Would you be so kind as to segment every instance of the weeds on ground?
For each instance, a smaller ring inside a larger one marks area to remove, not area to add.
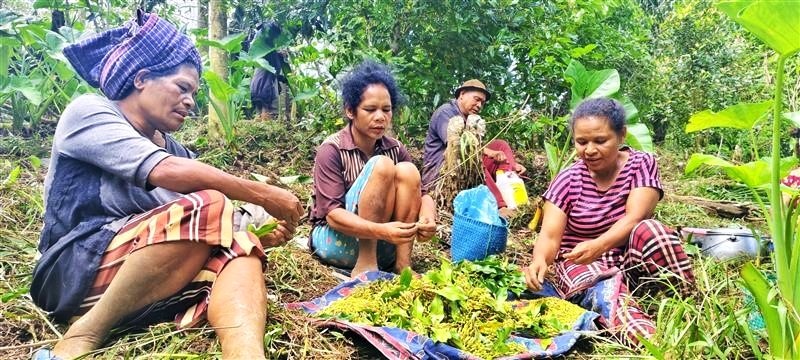
[[[641,301],[650,314],[655,314],[657,330],[644,351],[658,359],[700,358],[709,359],[740,359],[753,358],[756,351],[760,354],[763,349],[761,344],[747,322],[748,316],[755,308],[745,306],[743,302],[743,287],[739,274],[742,264],[741,260],[722,261],[709,257],[704,257],[694,260],[695,284],[690,293],[685,296],[651,296]],[[681,293],[679,289],[671,286],[668,292]]]
[[[738,281],[739,262],[719,263],[710,259],[696,259],[694,267],[698,282],[690,297],[683,298],[664,296],[645,299],[641,302],[656,319],[658,331],[653,340],[654,350],[626,348],[609,340],[603,333],[580,342],[568,358],[643,358],[652,356],[667,358],[750,358],[763,343],[752,339],[741,322],[749,311],[743,306]],[[17,165],[21,165],[19,177],[13,185],[0,188],[0,328],[0,358],[16,359],[29,357],[32,350],[45,342],[54,340],[66,330],[65,326],[52,324],[26,294],[42,218],[42,186],[45,170],[34,166],[26,153],[0,159],[0,183]],[[319,358],[332,359],[379,358],[380,354],[362,340],[350,334],[311,326],[301,313],[285,311],[278,303],[308,300],[320,295],[338,283],[328,268],[321,265],[304,250],[289,244],[270,251],[265,277],[272,298],[264,342],[271,359]],[[243,139],[242,149],[260,149],[235,157],[229,154],[221,154],[225,168],[246,176],[251,172],[267,175],[272,170],[276,177],[308,173],[312,164],[310,152],[317,143],[303,142],[281,124],[240,122],[244,126],[252,126]],[[114,335],[106,345],[91,356],[102,359],[166,357],[196,359],[220,358],[220,348],[211,327],[179,331],[171,324],[160,324],[138,331]],[[729,221],[708,216],[700,208],[667,199],[656,209],[656,217],[670,225],[725,226]],[[438,266],[438,257],[448,255],[449,218],[445,216],[440,222],[442,232],[431,241],[414,245],[414,270],[421,273]],[[522,217],[509,233],[509,244],[504,256],[522,266],[527,266],[536,234],[525,227],[528,218]],[[720,181],[713,177],[688,182],[672,175],[670,161],[661,161],[665,184],[681,195],[702,195],[687,192]],[[304,199],[309,197],[311,186],[299,182],[287,185]],[[198,147],[205,160],[213,164],[214,149]],[[298,236],[307,236],[309,228],[305,226],[298,229]],[[281,143],[297,144],[294,150],[287,152]],[[196,129],[188,128],[181,131],[203,131],[201,126]],[[18,148],[37,148],[22,144]],[[197,134],[183,134],[189,139]]]
[[[42,189],[43,171],[41,161],[38,157],[19,156],[10,158],[0,157],[0,358],[23,358],[29,356],[27,348],[13,348],[19,345],[31,343],[38,343],[59,335],[61,330],[48,321],[44,313],[32,304],[28,295],[33,262],[42,221],[43,209]],[[21,148],[29,148],[24,143]]]
[[[691,204],[665,199],[658,204],[654,212],[654,218],[669,226],[674,229],[682,227],[712,228],[725,227],[732,225],[736,225],[737,221],[709,216],[707,212],[697,205]]]

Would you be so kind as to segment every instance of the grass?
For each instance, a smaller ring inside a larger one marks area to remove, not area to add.
[[[722,359],[745,358],[754,358],[755,352],[761,352],[766,344],[761,344],[747,324],[748,315],[754,309],[743,304],[743,287],[738,279],[738,270],[741,265],[738,261],[721,262],[708,258],[699,258],[694,264],[696,279],[694,291],[684,297],[650,297],[641,301],[658,320],[656,336],[651,340],[657,349],[652,351],[652,355],[660,359],[697,358],[717,358]]]
[[[649,348],[631,349],[615,343],[602,333],[579,342],[569,357],[582,359],[607,358],[750,358],[766,349],[763,342],[745,325],[750,309],[745,306],[738,278],[739,262],[721,262],[694,256],[694,268],[698,280],[694,289],[685,297],[657,294],[644,299],[640,302],[657,320],[658,331]],[[42,191],[45,168],[36,168],[26,156],[33,154],[46,157],[40,150],[50,146],[39,138],[30,139],[17,138],[0,142],[13,145],[0,148],[0,184],[17,164],[21,165],[21,174],[14,184],[0,185],[0,359],[28,359],[31,351],[45,343],[54,341],[66,330],[65,326],[52,323],[31,301],[27,293],[43,211]],[[270,251],[265,278],[272,301],[264,340],[270,359],[371,359],[382,357],[366,341],[340,331],[315,327],[300,313],[286,310],[276,304],[308,300],[320,295],[338,283],[329,269],[321,265],[304,250],[290,244]],[[232,156],[222,148],[190,140],[204,137],[203,126],[190,126],[175,135],[182,141],[191,143],[202,156],[202,160],[242,176],[258,173],[274,181],[280,176],[310,173],[315,143],[307,140],[312,137],[274,123],[243,122],[239,133],[249,134],[242,141],[243,156]],[[207,326],[178,332],[172,324],[160,324],[151,327],[112,335],[105,347],[90,355],[100,359],[139,358],[209,359],[219,358],[220,349],[212,329]],[[662,179],[668,193],[706,197],[709,189],[716,189],[721,198],[734,198],[737,193],[734,186],[713,175],[688,179],[682,176],[681,159],[669,153],[660,155]],[[750,221],[713,218],[698,207],[666,198],[656,209],[656,218],[671,226],[716,227],[736,224],[761,226]],[[522,209],[511,222],[513,228],[505,256],[521,266],[527,265],[536,235],[526,228],[532,209]],[[443,213],[442,229],[433,241],[415,244],[414,260],[416,272],[422,272],[437,266],[439,257],[447,256],[450,218]],[[303,200],[310,200],[311,188],[308,183],[293,183],[288,186]],[[308,236],[309,226],[298,228],[298,236]],[[521,159],[537,159],[535,155],[522,153]]]

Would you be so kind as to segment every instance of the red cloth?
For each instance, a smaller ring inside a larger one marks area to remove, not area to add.
[[[800,188],[800,169],[796,169],[792,171],[786,176],[786,177],[781,180],[782,184],[788,187],[796,188]]]
[[[510,171],[517,167],[513,151],[506,141],[502,140],[496,139],[487,144],[486,148],[496,151],[502,151],[505,155],[507,160],[502,163],[498,163],[493,159],[485,155],[484,155],[482,160],[483,164],[485,182],[487,186],[496,199],[498,204],[498,208],[502,208],[507,206],[502,198],[500,191],[495,182],[497,170]]]
[[[683,249],[681,240],[677,233],[655,220],[649,219],[641,222],[634,227],[622,254],[622,262],[613,265],[605,263],[602,258],[590,264],[580,265],[559,257],[555,265],[556,277],[555,285],[560,296],[566,299],[581,297],[580,304],[602,315],[602,323],[621,339],[636,344],[638,335],[648,338],[655,332],[655,324],[636,302],[630,290],[642,285],[649,279],[658,279],[661,274],[671,274],[673,280],[677,279],[686,283],[694,283],[694,277],[690,259]],[[665,285],[657,280],[646,285],[659,287]]]

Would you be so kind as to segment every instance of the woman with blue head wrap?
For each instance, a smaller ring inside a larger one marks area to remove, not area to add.
[[[219,335],[224,358],[264,359],[263,339],[266,316],[266,293],[263,275],[264,248],[282,245],[290,238],[303,212],[299,199],[284,189],[239,178],[194,160],[194,154],[169,135],[180,127],[194,106],[202,60],[191,40],[166,21],[153,14],[140,14],[139,21],[99,34],[64,49],[67,58],[82,78],[102,91],[105,96],[90,94],[76,98],[63,112],[54,135],[50,166],[45,182],[45,214],[31,290],[32,300],[57,320],[73,324],[53,349],[38,349],[34,359],[72,359],[100,347],[111,329],[122,326],[141,325],[172,319],[181,327],[191,327],[207,319]],[[262,224],[273,215],[278,228],[260,237],[246,230],[248,223]],[[233,208],[230,198],[249,202],[242,211]]]

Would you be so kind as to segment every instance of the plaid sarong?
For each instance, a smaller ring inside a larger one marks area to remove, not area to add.
[[[146,69],[156,72],[165,71],[185,62],[191,62],[200,74],[202,70],[202,62],[196,47],[186,35],[181,33],[170,23],[154,14],[143,14],[141,27],[136,21],[131,21],[122,26],[95,35],[63,49],[64,54],[80,76],[92,86],[100,89],[110,100],[119,100],[125,96],[133,85],[134,77],[139,70]]]
[[[580,305],[601,315],[601,322],[623,341],[628,341],[634,344],[638,343],[637,336],[650,337],[655,331],[655,325],[648,315],[642,311],[631,295],[631,290],[643,284],[645,278],[657,278],[663,274],[670,274],[687,284],[695,281],[689,257],[684,251],[678,234],[656,220],[648,219],[637,224],[632,231],[621,262],[613,263],[599,259],[591,264],[579,265],[560,257],[555,265],[556,279],[555,287],[561,297],[580,303]]]
[[[177,293],[166,299],[157,302],[128,317],[121,325],[143,325],[173,318],[180,328],[191,327],[204,320],[211,289],[217,276],[228,262],[237,257],[249,255],[253,252],[265,261],[264,251],[257,237],[250,232],[234,230],[234,207],[229,199],[219,192],[211,189],[188,194],[152,210],[131,218],[117,234],[109,245],[103,257],[94,282],[87,296],[82,303],[78,312],[79,316],[85,314],[101,297],[129,255],[144,247],[170,241],[193,241],[215,246],[206,264],[193,280]]]

